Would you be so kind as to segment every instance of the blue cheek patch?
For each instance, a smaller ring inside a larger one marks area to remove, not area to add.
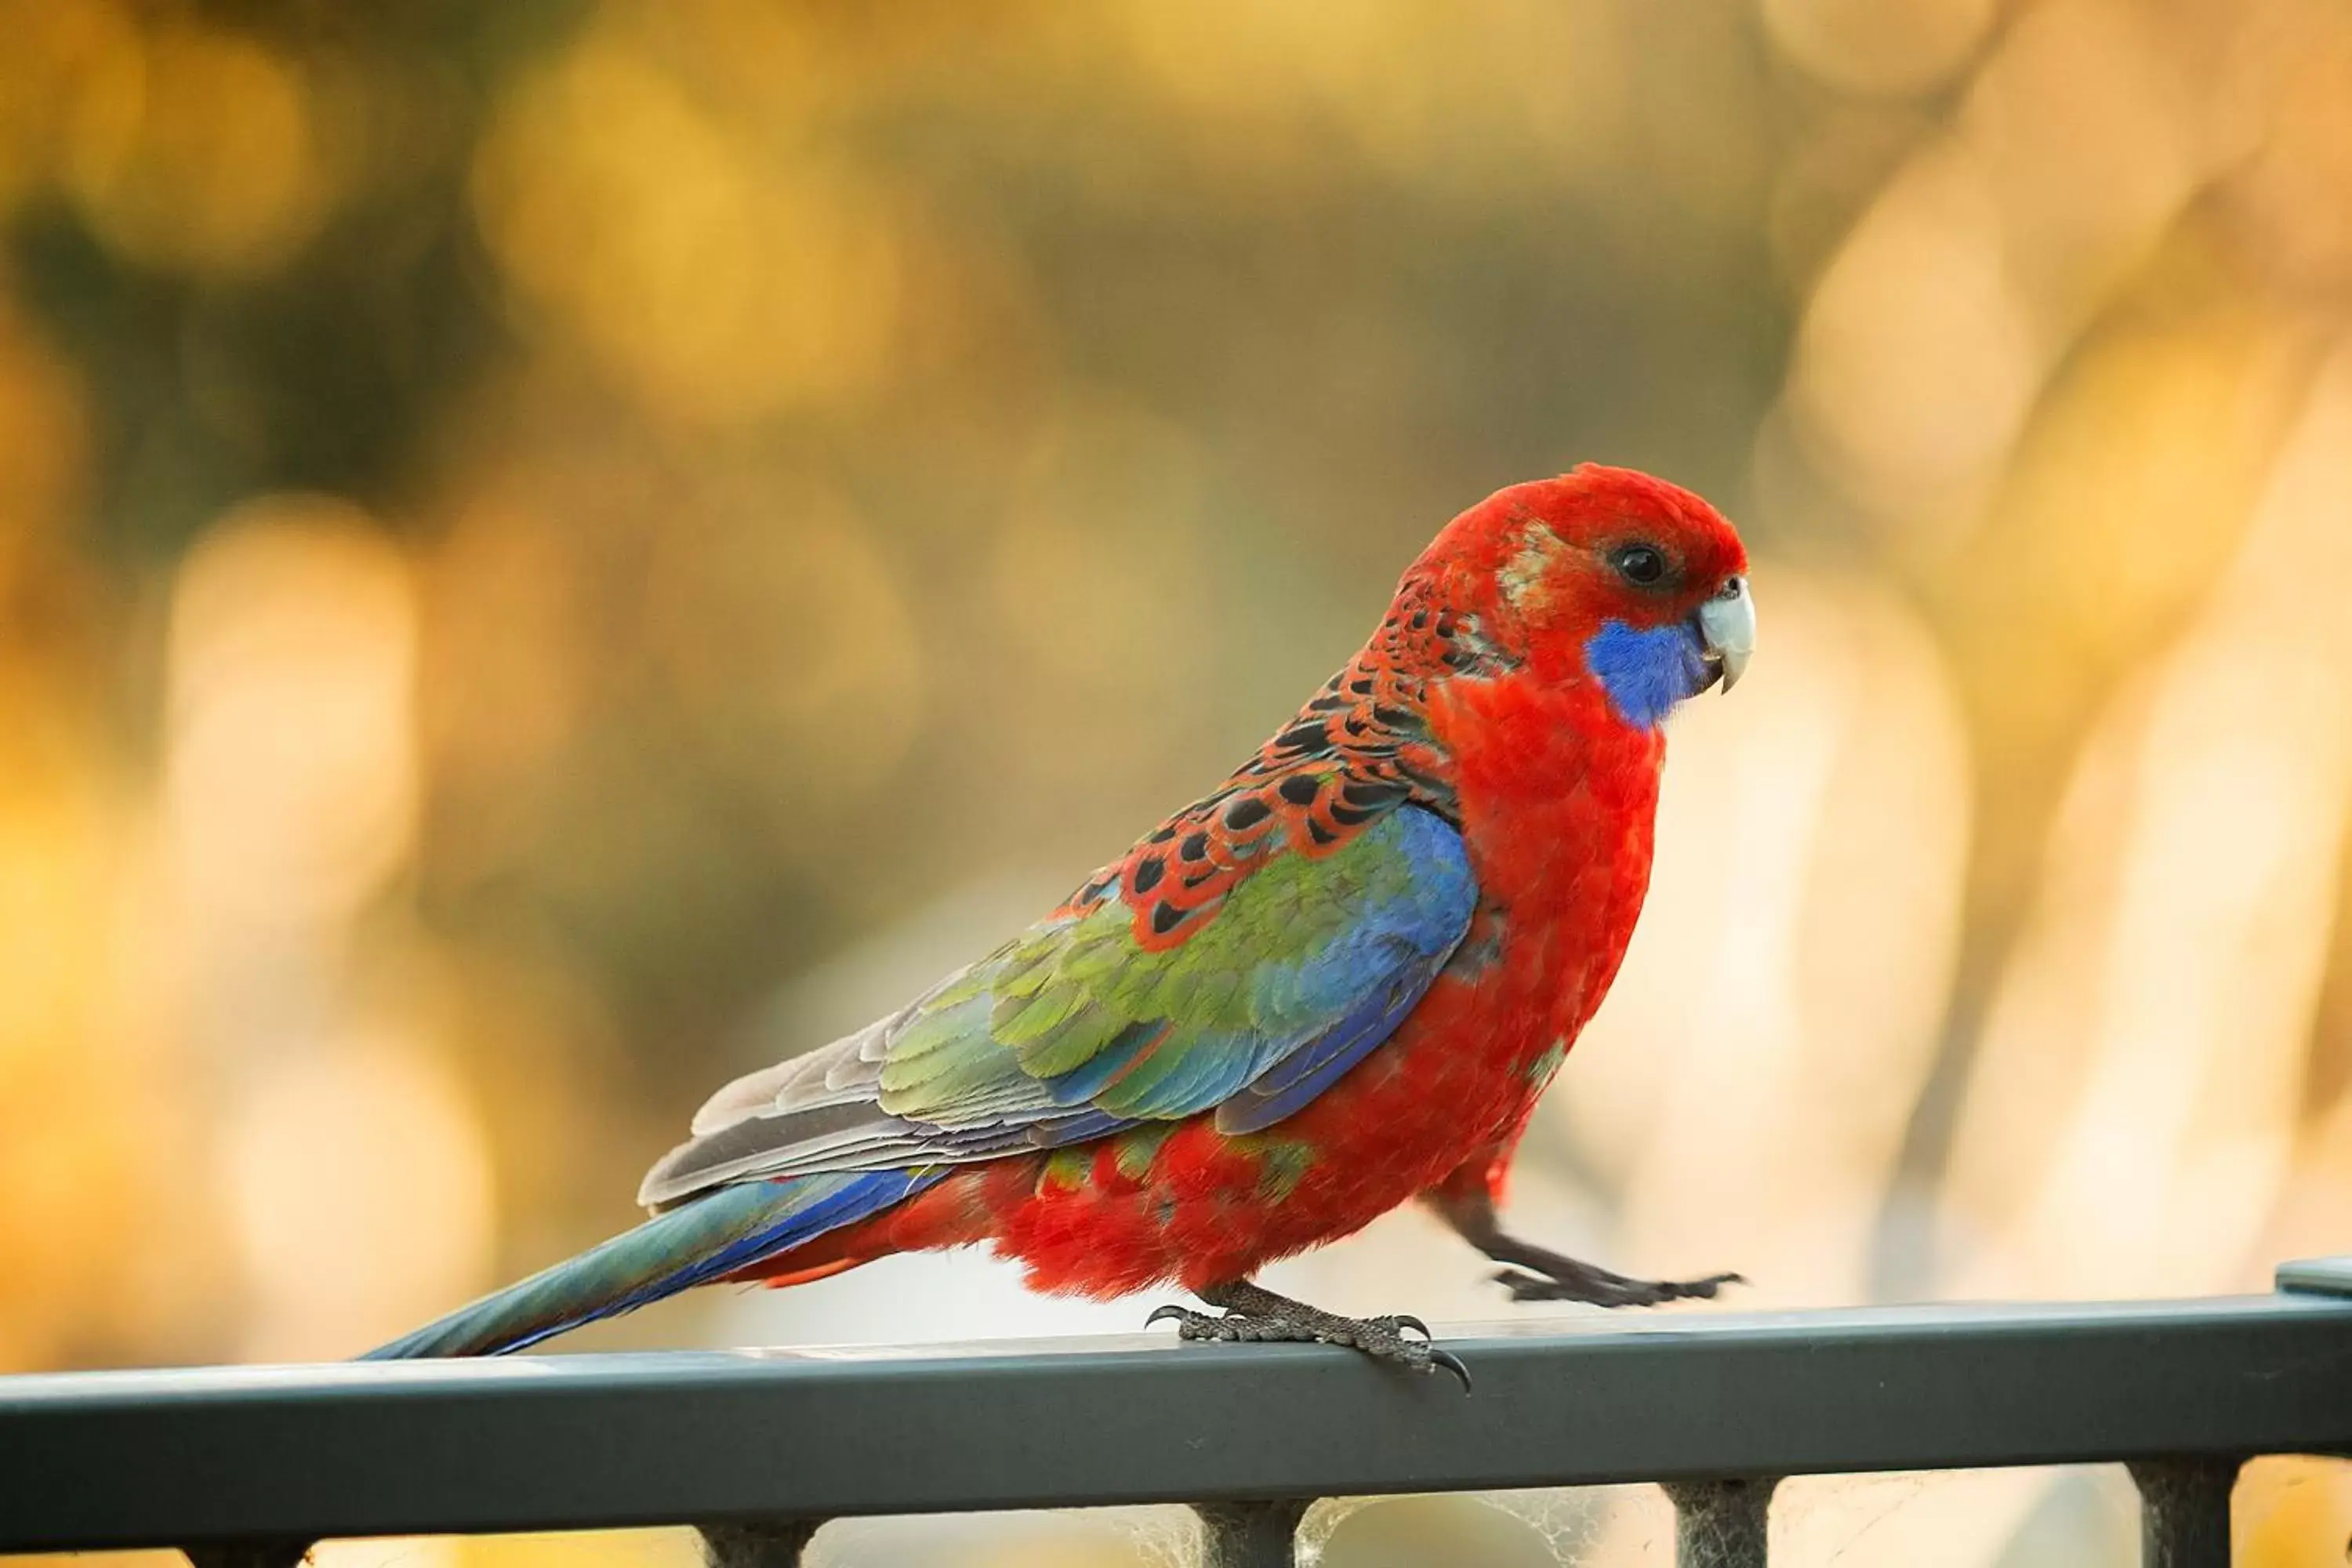
[[[1619,717],[1628,725],[1643,730],[1654,729],[1677,704],[1699,691],[1708,673],[1696,631],[1683,625],[1638,630],[1621,621],[1608,620],[1585,644],[1586,663],[1608,695]]]

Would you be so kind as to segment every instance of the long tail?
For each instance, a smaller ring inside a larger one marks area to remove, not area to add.
[[[380,1360],[501,1354],[523,1349],[572,1329],[624,1312],[742,1269],[897,1204],[940,1179],[937,1171],[887,1171],[824,1174],[721,1187],[367,1353],[362,1359]]]

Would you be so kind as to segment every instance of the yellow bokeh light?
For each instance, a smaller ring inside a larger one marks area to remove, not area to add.
[[[0,50],[0,213],[10,210],[53,176],[70,153],[79,100],[109,72],[110,61],[137,53],[140,39],[132,21],[110,0],[57,0],[48,4],[17,4],[4,16],[9,47]]]
[[[1200,710],[1202,666],[1183,658],[1196,611],[1211,589],[1194,549],[1199,459],[1184,432],[1131,408],[1100,405],[1066,412],[1031,457],[1030,471],[975,584],[1008,658],[1008,679],[999,699],[1005,721],[1031,733],[1052,738],[1068,733],[1068,715],[1084,712],[1088,764],[1097,777],[1165,768],[1184,720]],[[1204,647],[1190,649],[1196,661],[1214,651]]]
[[[1964,1289],[2048,1293],[2206,1290],[2246,1282],[2243,1248],[2282,1192],[2335,902],[2352,785],[2352,690],[2326,625],[2305,613],[2309,602],[2352,592],[2352,544],[2342,527],[2341,499],[2352,483],[2352,361],[2340,361],[2317,391],[2280,460],[2238,559],[2179,650],[2112,707],[2084,759],[2057,836],[2042,902],[1998,998],[1959,1125],[1950,1197],[1974,1244],[1958,1276]]]
[[[1962,66],[1995,18],[1996,0],[1909,0],[1898,5],[1880,0],[1762,0],[1761,12],[1775,43],[1807,69],[1834,86],[1864,93],[1909,93],[1933,88]]]
[[[2042,351],[2009,273],[1998,206],[1979,166],[1963,147],[1948,144],[1918,158],[1896,178],[1829,265],[1804,320],[1788,394],[1796,430],[1827,473],[1878,513],[1904,522],[1969,506],[1990,487],[2038,388]]]
[[[653,562],[647,587],[657,630],[655,655],[683,712],[698,726],[714,753],[762,776],[762,790],[776,801],[780,847],[807,854],[820,816],[853,805],[898,765],[918,731],[926,691],[921,641],[901,586],[854,516],[830,497],[785,490],[763,494],[756,514],[735,512],[667,532]]]
[[[232,276],[267,269],[310,237],[324,216],[326,194],[302,79],[291,63],[247,37],[173,25],[145,35],[116,34],[82,76],[71,121],[67,184],[88,219],[110,242],[148,263]]]
[[[2352,279],[2352,31],[2324,32],[2297,39],[2284,68],[2273,79],[2252,78],[2265,87],[2270,122],[2255,139],[2257,146],[2235,192],[2242,210],[2256,219],[2255,250],[2263,261],[2300,293],[2321,300],[2340,298]]]
[[[1769,1531],[1773,1561],[1798,1563],[1835,1563],[1841,1568],[1953,1568],[1998,1563],[2021,1522],[2050,1489],[2052,1472],[2030,1468],[1852,1476],[1797,1476],[1776,1488]]]
[[[36,341],[26,323],[0,304],[0,427],[12,435],[0,447],[0,581],[17,580],[37,565],[57,569],[38,547],[55,542],[68,521],[68,510],[76,500],[88,445],[77,377],[44,345]]]
[[[457,1542],[461,1568],[700,1568],[706,1560],[698,1537],[688,1530],[673,1529],[474,1538]]]
[[[1980,163],[2000,209],[2013,282],[2044,341],[2055,342],[2079,328],[2155,245],[2212,162],[2235,152],[2204,100],[2216,92],[2166,58],[2166,40],[2143,8],[2116,0],[2055,0],[2023,14],[1970,91],[1958,121],[1959,135]]]
[[[1611,154],[1626,151],[1634,114],[1614,19],[1592,7],[1524,3],[1490,6],[1475,28],[1450,25],[1448,8],[1424,0],[1394,0],[1297,10],[1238,3],[1179,5],[1158,0],[1129,0],[1103,13],[1142,79],[1173,109],[1187,143],[1215,163],[1220,201],[1266,195],[1284,184],[1315,178],[1320,144],[1333,140],[1392,174],[1444,190],[1542,185],[1606,172]],[[1540,155],[1503,159],[1492,156],[1496,145],[1525,146]]]
[[[331,1359],[350,1355],[472,1295],[488,1283],[493,1207],[488,1154],[479,1117],[448,1070],[404,1030],[378,1023],[268,1065],[236,1107],[225,1132],[223,1173],[236,1240],[254,1294],[244,1354],[260,1360]]]
[[[415,658],[414,609],[404,561],[354,509],[321,498],[280,497],[250,503],[226,521],[181,569],[168,644],[169,728],[164,809],[185,896],[211,917],[310,921],[348,910],[377,886],[405,852],[414,827],[417,790],[412,712]]]
[[[543,311],[667,413],[722,422],[858,396],[885,380],[899,308],[900,261],[891,198],[852,170],[803,156],[780,166],[763,164],[754,142],[711,112],[620,28],[600,30],[520,92],[482,153],[475,182],[475,207],[487,239],[530,309]]]
[[[2256,1568],[2334,1568],[2347,1555],[2343,1543],[2352,1540],[2352,1464],[2339,1458],[2278,1456],[2253,1458],[2242,1472],[2233,1498],[2232,1561]]]

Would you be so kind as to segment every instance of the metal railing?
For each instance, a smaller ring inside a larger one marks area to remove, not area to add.
[[[2149,1568],[2218,1568],[2228,1562],[2230,1491],[2239,1465],[2258,1454],[2352,1455],[2352,1258],[2288,1266],[2273,1295],[2107,1305],[1943,1306],[1775,1314],[1696,1313],[1521,1322],[1447,1334],[1477,1379],[1468,1398],[1449,1378],[1405,1376],[1343,1351],[1307,1345],[1186,1346],[1147,1337],[953,1346],[936,1351],[698,1352],[0,1377],[0,1552],[176,1544],[211,1568],[292,1563],[315,1538],[689,1524],[726,1568],[789,1568],[821,1522],[840,1516],[1174,1502],[1197,1508],[1213,1568],[1288,1564],[1301,1512],[1313,1498],[1662,1481],[1677,1509],[1679,1562],[1690,1568],[1763,1565],[1772,1486],[1786,1475],[2124,1461],[2140,1484]]]

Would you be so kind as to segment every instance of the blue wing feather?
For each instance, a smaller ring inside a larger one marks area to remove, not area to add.
[[[1397,985],[1360,1001],[1356,1009],[1302,1049],[1295,1051],[1219,1105],[1215,1122],[1221,1131],[1236,1134],[1263,1131],[1297,1112],[1387,1038],[1433,984],[1444,961],[1417,963],[1412,973],[1400,976]]]
[[[833,1174],[725,1186],[436,1321],[369,1353],[364,1359],[381,1360],[511,1353],[593,1321],[609,1318],[751,1266],[824,1233],[886,1210],[939,1181],[946,1173],[936,1168]]]

